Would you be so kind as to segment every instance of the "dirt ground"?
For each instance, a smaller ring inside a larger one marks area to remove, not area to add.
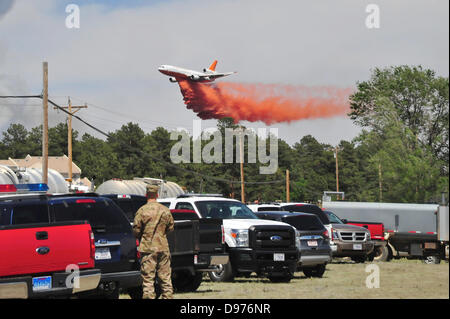
[[[322,278],[306,278],[302,272],[297,272],[290,283],[272,283],[267,279],[254,276],[247,278],[237,278],[231,283],[221,283],[211,282],[206,274],[201,285],[196,292],[188,293],[178,293],[174,294],[175,299],[268,299],[403,299],[449,299],[449,265],[446,261],[436,265],[427,265],[418,260],[401,259],[387,262],[357,264],[350,261],[340,260],[327,265],[327,270]],[[376,289],[377,284],[376,275],[379,271],[379,287]],[[366,281],[375,288],[367,288]],[[126,295],[121,295],[121,298],[130,298]]]

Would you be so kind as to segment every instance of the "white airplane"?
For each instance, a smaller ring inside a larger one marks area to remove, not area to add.
[[[169,76],[169,81],[174,83],[180,80],[188,80],[198,82],[211,82],[218,78],[230,75],[236,73],[236,72],[219,73],[215,71],[217,63],[216,59],[207,69],[203,69],[203,72],[193,71],[195,70],[190,70],[174,66],[166,65],[162,65],[157,69],[162,73]]]

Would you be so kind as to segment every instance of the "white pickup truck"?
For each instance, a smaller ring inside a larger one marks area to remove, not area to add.
[[[184,194],[174,198],[164,198],[157,201],[173,210],[188,210],[195,214],[196,218],[209,218],[222,219],[224,228],[226,248],[229,255],[229,263],[219,266],[219,271],[209,273],[211,280],[216,281],[233,281],[235,276],[248,276],[254,272],[259,276],[266,276],[273,282],[289,282],[295,271],[299,256],[296,246],[295,229],[290,225],[285,223],[260,219],[245,205],[236,200],[224,198],[219,196],[192,194]]]

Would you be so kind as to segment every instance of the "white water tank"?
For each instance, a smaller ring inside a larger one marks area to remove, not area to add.
[[[18,170],[4,165],[0,165],[0,184],[31,184],[42,183],[42,170],[34,168],[29,168]],[[52,169],[48,169],[48,182],[47,184],[49,188],[48,193],[68,193],[68,185],[63,176],[57,171]]]
[[[146,178],[138,178],[140,179],[128,180],[117,180],[115,179],[109,180],[103,183],[96,188],[95,192],[99,194],[116,194],[137,195],[146,196],[146,185],[149,183],[153,184],[157,184],[160,186],[159,193],[159,198],[164,198],[175,197],[181,194],[184,194],[185,192],[177,183],[171,182]]]
[[[49,188],[48,192],[53,194],[58,193],[68,193],[69,189],[68,188],[68,184],[60,173],[52,169],[48,169],[48,180],[47,184]],[[24,171],[20,171],[16,173],[20,184],[35,183],[42,183],[42,169],[28,168]]]
[[[0,184],[18,184],[19,182],[17,177],[13,170],[9,168],[10,167],[4,165],[0,165]]]

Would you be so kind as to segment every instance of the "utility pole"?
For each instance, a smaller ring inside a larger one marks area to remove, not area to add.
[[[48,182],[48,62],[43,62],[43,92],[42,96],[43,110],[43,138],[42,136],[43,141],[42,146],[42,183],[47,184]]]
[[[286,202],[290,203],[290,181],[289,170],[286,170]]]
[[[339,177],[338,160],[338,148],[336,145],[335,149],[335,153],[336,167],[336,192],[339,192]],[[338,194],[338,198],[339,200],[339,196]]]
[[[72,160],[73,162],[72,155],[72,115],[76,113],[78,111],[83,108],[87,108],[86,104],[82,106],[74,106],[73,107],[69,96],[68,101],[68,106],[65,106],[61,108],[68,109],[69,114],[68,117],[68,158],[69,156],[68,171],[69,173],[67,181],[70,183],[72,182]],[[54,109],[58,109],[55,106]],[[75,109],[75,111],[71,110]]]
[[[244,156],[243,137],[243,130],[241,126],[240,135],[240,161],[241,189],[241,202],[245,204],[245,188],[244,183],[245,185],[244,178],[244,173],[243,166]]]
[[[379,201],[382,202],[382,177],[381,164],[380,162],[378,166],[379,180],[379,199],[380,197]]]

